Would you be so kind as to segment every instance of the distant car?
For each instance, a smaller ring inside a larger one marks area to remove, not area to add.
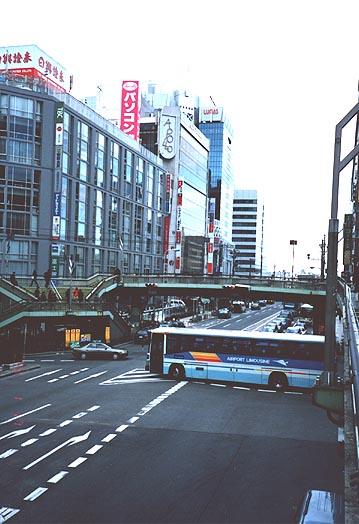
[[[241,313],[246,311],[246,305],[244,301],[233,301],[232,304],[232,309],[234,313]]]
[[[218,309],[218,313],[217,315],[219,319],[226,319],[231,318],[231,312],[229,308],[225,307],[223,308]]]
[[[251,310],[260,310],[261,307],[260,306],[259,302],[252,302],[250,308],[251,306]]]
[[[275,332],[275,330],[276,326],[272,324],[268,324],[264,326],[263,327],[261,330],[263,332]]]
[[[290,319],[286,317],[279,316],[275,318],[277,319],[276,320],[280,322],[282,326],[283,329],[285,329],[291,325],[291,321]]]
[[[261,307],[266,306],[267,304],[267,300],[265,299],[260,299],[258,302]]]
[[[84,346],[74,347],[72,350],[73,357],[76,359],[86,360],[87,359],[109,359],[116,360],[123,359],[128,357],[128,351],[123,349],[114,348],[102,342],[90,342]]]
[[[271,331],[274,332],[280,332],[282,331],[282,327],[281,324],[275,321],[271,321],[270,323],[266,324],[266,327],[271,328]]]
[[[141,344],[148,344],[148,343],[150,339],[150,330],[145,328],[141,328],[137,330],[134,336],[134,343]]]
[[[299,326],[289,326],[283,331],[286,333],[301,334],[305,334],[305,330],[303,327]]]

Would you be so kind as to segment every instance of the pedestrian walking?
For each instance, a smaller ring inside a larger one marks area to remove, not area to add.
[[[78,287],[76,287],[73,292],[73,297],[75,301],[78,301],[79,297],[79,291]]]
[[[35,287],[39,287],[38,280],[37,282],[37,277],[38,275],[36,270],[34,269],[33,273],[32,274],[32,278],[30,286],[31,288],[34,283],[37,286]]]
[[[40,291],[39,287],[36,287],[34,294],[37,299],[38,301],[40,297]]]
[[[44,276],[45,282],[45,287],[48,288],[50,284],[51,278],[51,271],[49,268],[46,272],[45,270]]]
[[[121,282],[122,277],[121,270],[117,267],[114,271],[114,282],[116,282],[118,286]]]
[[[82,291],[81,288],[78,291],[78,299],[79,303],[82,303],[84,299],[84,296]]]
[[[17,286],[18,284],[16,277],[16,276],[15,272],[11,272],[13,273],[10,276],[10,281],[12,285]]]

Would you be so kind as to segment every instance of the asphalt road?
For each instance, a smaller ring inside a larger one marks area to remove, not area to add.
[[[40,368],[1,379],[0,452],[0,514],[11,523],[41,524],[138,523],[240,523],[287,524],[292,522],[300,498],[309,487],[343,492],[342,458],[338,452],[336,427],[328,421],[325,412],[313,406],[310,395],[299,392],[279,393],[260,389],[187,381],[176,383],[144,372],[146,349],[129,344],[129,359],[119,362],[85,362],[72,360],[71,355],[55,355],[35,358]],[[257,315],[242,315],[242,323],[248,316],[248,322],[257,321]],[[230,322],[239,321],[234,315]]]

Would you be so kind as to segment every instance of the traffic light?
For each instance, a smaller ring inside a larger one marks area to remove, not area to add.
[[[146,287],[149,288],[155,288],[157,287],[157,283],[156,283],[150,282],[152,283],[146,283]]]

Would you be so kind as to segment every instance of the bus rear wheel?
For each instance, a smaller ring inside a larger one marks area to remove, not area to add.
[[[183,379],[185,377],[185,373],[184,369],[182,365],[174,364],[170,367],[169,374],[171,378],[178,381]]]
[[[275,372],[270,375],[269,382],[269,386],[273,389],[279,391],[283,391],[287,389],[288,385],[288,381],[286,375],[282,373]]]

